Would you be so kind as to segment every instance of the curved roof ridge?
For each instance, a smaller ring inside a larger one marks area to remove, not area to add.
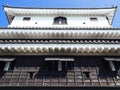
[[[56,7],[32,7],[18,6],[11,6],[7,4],[3,5],[3,7],[14,8],[27,9],[107,9],[116,8],[118,7],[113,5],[112,7],[100,7],[96,8],[98,7],[90,8],[92,7],[88,8],[81,8],[83,7],[79,8],[78,7],[74,7],[70,8],[72,7],[67,7],[63,8],[59,7],[55,8]]]

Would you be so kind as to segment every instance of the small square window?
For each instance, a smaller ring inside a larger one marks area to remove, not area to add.
[[[97,21],[97,18],[95,17],[90,18],[91,21]]]
[[[30,21],[31,18],[29,17],[25,17],[24,16],[23,21]]]

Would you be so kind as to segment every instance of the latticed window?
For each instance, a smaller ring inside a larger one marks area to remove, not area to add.
[[[93,21],[97,21],[97,17],[91,17],[90,20]]]
[[[54,20],[54,24],[67,24],[67,20],[66,17],[60,17],[62,16],[58,17],[55,17]]]
[[[31,17],[25,17],[24,16],[23,21],[30,21]]]

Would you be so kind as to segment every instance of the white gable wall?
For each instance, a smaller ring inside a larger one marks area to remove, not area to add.
[[[17,16],[13,19],[12,23],[8,26],[11,27],[49,27],[47,28],[52,27],[82,27],[80,28],[85,27],[87,28],[92,27],[102,27],[100,28],[105,27],[111,27],[111,26],[107,20],[106,17],[100,16],[96,16],[98,20],[96,21],[90,21],[90,17],[96,17],[94,16],[65,16],[67,19],[67,25],[57,25],[53,24],[54,18],[58,16],[31,16],[30,15],[31,19],[30,21],[23,21],[23,17],[30,17],[28,16]]]

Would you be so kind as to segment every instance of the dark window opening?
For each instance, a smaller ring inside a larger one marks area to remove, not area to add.
[[[15,64],[16,66],[16,60],[15,60],[11,62],[10,65],[9,69],[7,70],[14,70]]]
[[[91,21],[97,21],[97,18],[95,17],[90,18]]]
[[[5,64],[5,62],[0,62],[0,71],[3,71]]]
[[[74,66],[73,61],[69,61],[68,63],[67,61],[67,69],[69,70],[73,70],[74,68]]]
[[[34,73],[36,72],[31,72],[33,71],[27,73],[29,73],[29,78],[32,79],[34,78]]]
[[[89,79],[90,77],[90,72],[86,71],[84,71],[83,74],[84,79]]]
[[[29,17],[25,17],[24,16],[23,21],[30,21],[31,18]]]
[[[65,17],[58,17],[54,18],[54,24],[67,24],[67,18]]]
[[[59,68],[59,61],[46,61],[46,65],[45,66],[47,71],[59,71],[58,68],[59,70],[58,66]],[[61,70],[60,71],[72,70],[74,69],[74,65],[73,61],[62,61],[61,64]]]
[[[17,61],[2,61],[4,62],[0,62],[0,67],[1,65],[0,71],[9,71],[14,70],[14,69],[16,62]]]
[[[58,69],[58,61],[46,61],[46,66],[45,66],[47,71],[57,71]]]

